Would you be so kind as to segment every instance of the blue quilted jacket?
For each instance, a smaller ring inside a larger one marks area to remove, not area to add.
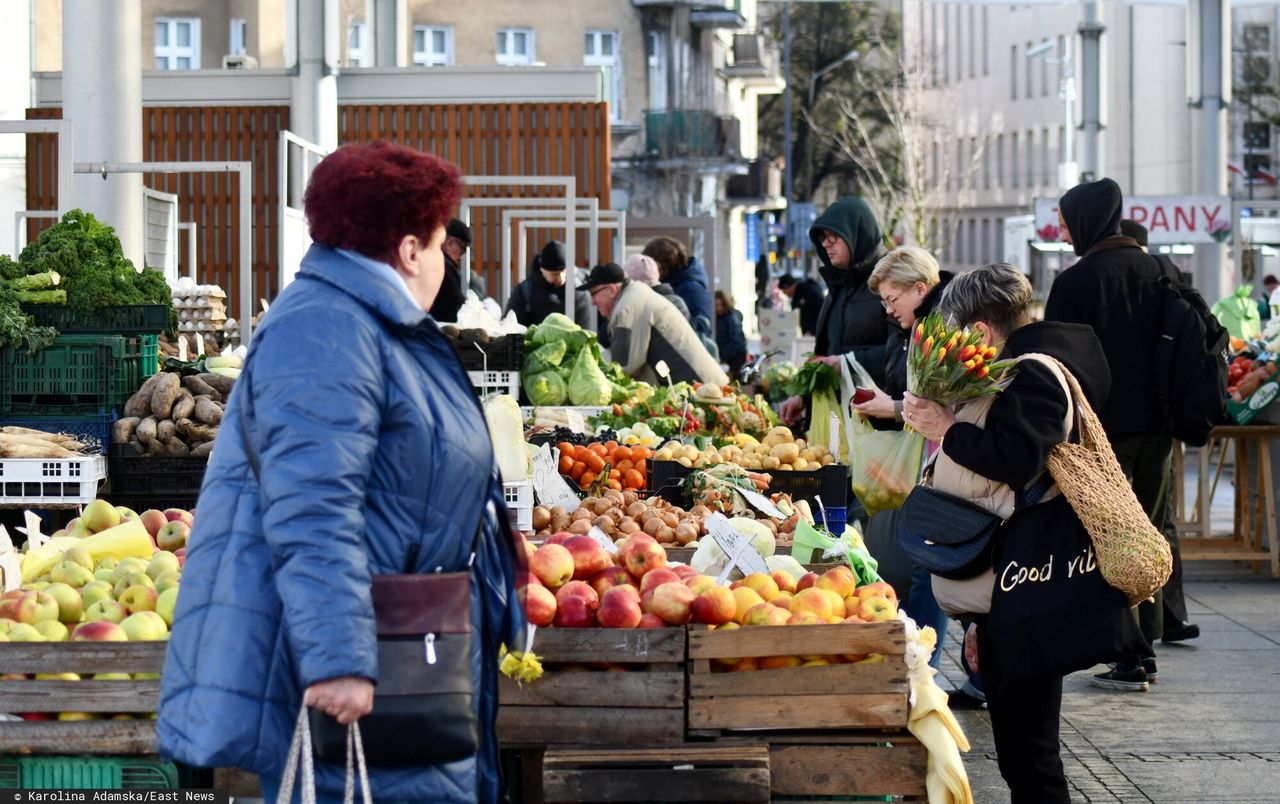
[[[163,676],[157,731],[161,755],[201,767],[238,766],[274,779],[281,775],[304,690],[310,683],[342,676],[379,677],[369,576],[389,573],[463,569],[476,528],[484,528],[474,573],[472,617],[476,630],[471,664],[484,747],[476,758],[434,767],[370,770],[374,799],[444,802],[494,801],[500,794],[495,735],[497,648],[524,628],[514,597],[514,547],[488,432],[478,402],[456,355],[436,324],[388,281],[331,249],[313,245],[303,261],[296,281],[281,294],[252,341],[247,364],[230,399],[202,489]],[[316,763],[319,792],[341,794],[343,768]],[[254,477],[242,440],[241,424],[261,464],[261,483]]]

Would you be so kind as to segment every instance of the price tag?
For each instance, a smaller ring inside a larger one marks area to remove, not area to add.
[[[783,512],[765,496],[757,492],[745,489],[738,489],[739,493],[743,496],[745,500],[759,511],[772,518],[782,520],[788,518]]]
[[[736,565],[745,575],[757,572],[768,574],[769,570],[764,560],[752,546],[750,538],[737,531],[722,514],[716,513],[705,520],[706,529],[718,545],[730,559],[730,563],[721,574],[718,582],[722,584],[726,581],[730,570]]]
[[[833,457],[839,456],[839,443],[841,423],[841,417],[834,411],[830,411],[830,418],[829,443],[828,448]]]
[[[566,426],[571,430],[581,433],[588,433],[587,423],[581,411],[570,409],[566,409]]]
[[[189,360],[188,344],[186,335],[180,335],[178,339],[178,360],[185,362]]]
[[[35,550],[40,548],[47,542],[49,537],[45,535],[41,532],[41,520],[37,515],[30,511],[24,511],[24,520],[27,527],[17,528],[18,532],[24,534],[27,538],[29,550]],[[77,509],[77,514],[82,513]]]
[[[18,555],[13,546],[5,527],[0,526],[0,591],[7,592],[19,588],[21,584],[21,565]]]
[[[598,543],[607,552],[612,555],[616,555],[618,551],[616,544],[602,531],[598,528],[593,526],[588,532],[588,536]]]
[[[553,450],[550,445],[544,444],[535,455],[533,459],[533,485],[539,501],[545,505],[562,507],[569,513],[576,511],[580,505],[580,501],[576,494],[572,491],[559,473],[558,466],[558,450]]]
[[[196,347],[196,352],[197,356],[203,355],[205,354],[204,339],[203,335],[200,333],[195,333]]]

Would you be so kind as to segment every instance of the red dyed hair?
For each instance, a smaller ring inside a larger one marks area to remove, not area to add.
[[[323,159],[313,172],[304,196],[304,207],[312,240],[325,246],[352,250],[375,259],[391,261],[401,240],[411,234],[425,241],[449,221],[462,196],[463,187],[457,166],[429,154],[383,141],[370,144],[352,144],[344,146]]]

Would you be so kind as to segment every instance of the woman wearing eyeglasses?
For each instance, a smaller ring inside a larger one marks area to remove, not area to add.
[[[822,265],[819,270],[829,289],[829,294],[819,316],[815,333],[815,356],[839,370],[841,356],[850,352],[878,383],[883,380],[884,352],[890,326],[879,297],[869,289],[867,283],[875,263],[884,252],[882,231],[874,213],[862,198],[850,197],[837,201],[815,220],[809,234]],[[806,399],[797,395],[785,401],[780,410],[781,417],[786,424],[796,424],[805,417]]]
[[[926,249],[905,246],[894,249],[877,263],[868,280],[869,290],[878,295],[884,310],[896,321],[898,326],[890,329],[883,367],[883,381],[872,399],[852,406],[854,410],[864,416],[901,421],[903,401],[907,382],[907,335],[918,321],[934,309],[946,284],[953,276],[948,272],[941,272],[935,259]]]

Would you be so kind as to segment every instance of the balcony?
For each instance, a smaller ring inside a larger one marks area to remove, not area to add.
[[[691,9],[690,22],[695,28],[723,28],[733,30],[746,28],[746,19],[741,10],[741,0],[632,0],[633,6],[639,8],[663,8],[686,7]]]
[[[786,88],[779,72],[777,55],[772,42],[760,33],[734,33],[732,51],[732,63],[724,67],[721,72],[724,77],[743,81],[748,87],[760,91],[771,90],[776,93]]]
[[[742,175],[736,175],[729,178],[726,185],[726,196],[732,201],[740,203],[754,203],[769,204],[782,197],[783,171],[771,161],[753,160],[747,164],[747,172]]]
[[[648,111],[645,116],[646,155],[664,160],[699,159],[737,159],[740,152],[739,121],[732,117],[721,117],[708,110],[672,110],[668,111]]]

